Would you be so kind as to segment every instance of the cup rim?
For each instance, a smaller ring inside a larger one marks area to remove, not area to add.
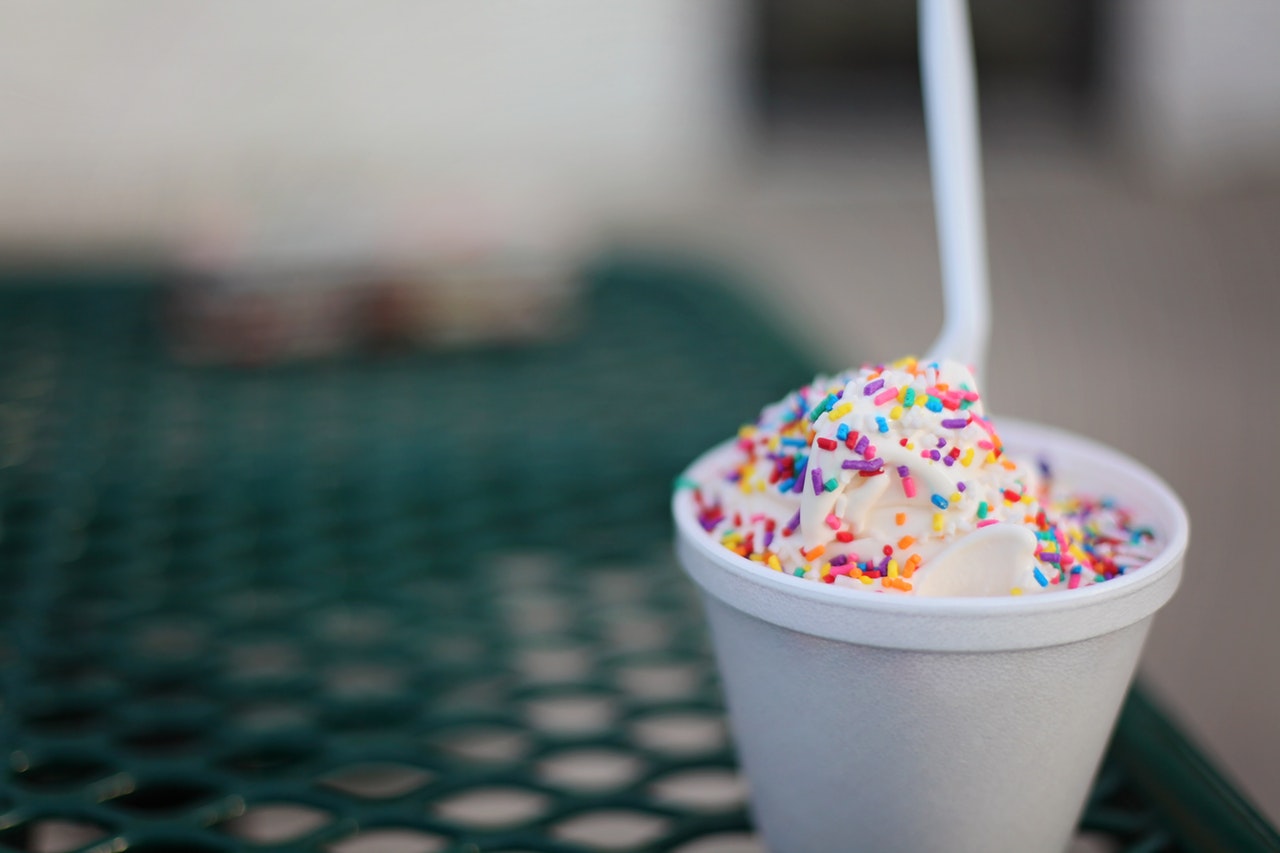
[[[708,560],[756,586],[780,594],[867,613],[970,618],[1035,615],[1088,608],[1101,603],[1134,595],[1165,580],[1181,563],[1189,538],[1189,521],[1184,506],[1172,488],[1147,467],[1111,447],[1063,430],[1017,419],[1000,418],[1001,436],[1009,448],[1033,453],[1037,448],[1059,450],[1071,455],[1087,455],[1114,469],[1140,490],[1151,506],[1149,514],[1173,519],[1172,529],[1160,531],[1162,547],[1146,564],[1131,573],[1083,588],[1020,596],[981,596],[931,597],[911,595],[884,595],[840,586],[808,582],[773,570],[727,550],[697,523],[691,489],[677,489],[672,498],[672,510],[682,547],[689,545]],[[696,481],[700,470],[713,464],[735,444],[731,438],[701,455],[686,469],[684,476]],[[1173,594],[1171,588],[1156,607]]]

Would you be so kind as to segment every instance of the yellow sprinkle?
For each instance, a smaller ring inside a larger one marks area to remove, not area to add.
[[[933,522],[932,526],[934,531],[942,531],[945,525],[946,518],[944,513],[938,512],[933,515]]]
[[[916,449],[914,443],[909,441],[907,445],[904,447],[908,450],[912,450]]]
[[[833,409],[828,414],[828,416],[831,421],[835,421],[847,414],[852,410],[852,404],[848,402],[842,402],[840,405]]]
[[[775,571],[782,572],[782,567],[778,558],[776,555],[770,555],[767,561],[768,566]]]
[[[954,503],[960,501],[962,497],[962,493],[957,491],[952,494],[949,499],[949,503]]]
[[[895,405],[889,413],[889,419],[896,420],[901,418],[903,414],[903,407],[900,405]]]
[[[994,451],[989,451],[986,456],[984,460],[984,464],[993,464],[997,462],[997,458]]]
[[[751,483],[748,477],[745,476],[740,480],[739,485],[740,491],[745,494],[751,492]]]
[[[973,447],[968,447],[960,459],[960,463],[965,467],[970,466],[974,456],[974,451]]]
[[[830,574],[831,564],[830,562],[825,562],[820,569],[819,574],[820,577],[825,577]]]
[[[864,574],[859,577],[859,581],[865,585],[870,585],[874,581],[870,577]]]
[[[739,438],[749,439],[755,435],[757,428],[751,425],[744,425],[738,429],[738,434]]]
[[[762,493],[766,491],[767,487],[767,483],[763,480],[758,480],[756,484],[756,491]]]
[[[887,569],[887,578],[897,578],[899,575],[899,567],[897,561],[891,559],[888,564]]]
[[[769,450],[775,452],[779,450],[781,438],[776,434],[769,439],[768,444]]]
[[[754,552],[747,558],[750,560],[756,562],[764,562],[764,555]]]
[[[1032,496],[1029,494],[1024,494],[1021,499],[1022,503],[1028,504],[1032,503]]]
[[[1073,544],[1069,549],[1068,553],[1075,558],[1077,562],[1083,563],[1087,561],[1084,552],[1077,546]]]
[[[1020,587],[1015,587],[1011,589],[1010,594],[1014,596],[1018,596],[1022,595],[1023,591]]]
[[[904,402],[908,388],[905,384],[904,386],[900,387],[898,392],[897,399],[899,403]]]

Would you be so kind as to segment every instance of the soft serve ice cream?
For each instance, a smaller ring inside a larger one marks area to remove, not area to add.
[[[987,418],[973,374],[958,362],[925,363],[907,359],[890,365],[867,366],[815,381],[765,408],[754,425],[744,426],[723,465],[693,485],[701,525],[727,548],[747,558],[803,579],[885,592],[930,595],[1002,595],[1080,587],[1110,579],[1145,562],[1153,548],[1151,531],[1133,526],[1130,513],[1109,502],[1057,495],[1048,472],[1008,458],[996,429]]]

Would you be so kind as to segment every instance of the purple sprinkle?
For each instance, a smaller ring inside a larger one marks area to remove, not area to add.
[[[962,493],[966,491],[966,484],[962,481],[957,483],[957,490]]]
[[[952,418],[942,420],[941,425],[945,428],[961,429],[967,426],[969,422],[967,418]]]
[[[955,462],[955,458],[948,455],[942,459],[945,466],[949,468],[953,466]]]
[[[864,396],[871,396],[882,388],[885,383],[883,378],[877,378],[877,379],[867,384],[864,388]]]
[[[1038,555],[1040,559],[1048,563],[1056,564],[1060,563],[1060,554],[1050,552],[1046,552]]]
[[[897,472],[900,478],[904,478],[904,479],[910,475],[910,472],[908,466],[902,465],[897,467]]]
[[[847,470],[868,471],[873,471],[881,469],[884,464],[884,460],[878,457],[871,460],[854,459],[842,461],[842,468]]]
[[[822,473],[820,468],[815,467],[810,473],[813,486],[814,495],[820,495],[825,491],[823,482]]]
[[[789,531],[793,531],[800,523],[800,512],[798,509],[796,512],[784,528]]]
[[[807,467],[807,458],[801,465],[797,473],[796,474],[794,484],[792,488],[792,493],[802,493],[804,486],[804,477]]]
[[[881,561],[875,568],[883,574],[887,572],[887,569],[890,558],[889,556],[885,556]]]
[[[935,461],[941,460],[941,455],[938,450],[935,449],[930,451],[930,458]]]
[[[869,443],[868,438],[864,435],[860,435],[859,440],[855,443],[853,451],[860,454],[865,451]]]
[[[773,541],[776,534],[771,530],[766,532],[763,541],[764,546],[766,549],[769,548]]]
[[[939,438],[936,447],[940,449],[946,446],[946,438]]]
[[[710,532],[719,524],[719,520],[715,520],[703,519],[701,523],[705,531]]]
[[[847,555],[842,554],[831,558],[830,562],[832,566],[842,566],[848,563],[849,559]]]

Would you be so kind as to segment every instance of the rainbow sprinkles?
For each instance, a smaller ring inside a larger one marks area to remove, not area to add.
[[[972,373],[956,362],[926,363],[908,358],[889,365],[873,365],[816,380],[763,410],[756,423],[741,428],[727,464],[702,481],[690,484],[701,525],[728,550],[799,579],[890,593],[932,594],[943,586],[923,581],[958,572],[980,545],[984,561],[1003,567],[980,579],[982,594],[1019,594],[1081,587],[1113,579],[1145,563],[1156,550],[1154,531],[1136,524],[1131,513],[1113,502],[1059,493],[1046,463],[1028,467],[1007,457],[998,432],[987,418]]]

